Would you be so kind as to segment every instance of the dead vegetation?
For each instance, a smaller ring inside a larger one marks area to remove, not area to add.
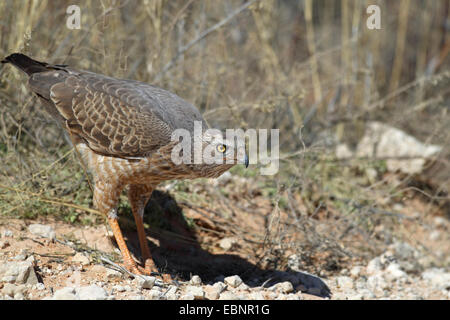
[[[262,269],[288,269],[291,255],[300,257],[303,269],[322,275],[338,271],[354,260],[369,258],[397,239],[413,242],[430,255],[435,265],[448,265],[448,245],[439,256],[433,251],[440,242],[428,243],[427,231],[433,216],[449,217],[450,73],[450,5],[448,1],[374,1],[381,9],[381,30],[369,30],[366,26],[368,1],[325,0],[283,1],[268,0],[254,1],[84,1],[81,5],[81,30],[71,30],[66,27],[68,1],[8,1],[0,1],[0,57],[15,52],[22,52],[47,62],[68,64],[108,75],[145,81],[175,92],[198,107],[213,128],[280,128],[280,172],[274,176],[259,176],[258,165],[246,171],[235,166],[230,177],[216,182],[200,180],[164,184],[148,205],[146,217],[151,237],[169,240],[169,246],[199,246],[209,252],[221,253],[219,241],[227,236],[238,239],[232,252]],[[1,67],[0,75],[0,215],[30,219],[59,218],[71,223],[92,224],[104,223],[92,206],[91,193],[85,173],[62,130],[44,114],[39,105],[26,89],[23,75],[9,67]],[[354,148],[365,132],[365,123],[375,120],[400,128],[424,142],[444,147],[435,164],[419,175],[404,175],[386,170],[386,160],[353,157],[338,160],[334,150],[340,142]],[[132,226],[129,206],[121,202],[122,224]],[[173,268],[181,273],[183,266],[174,264]]]

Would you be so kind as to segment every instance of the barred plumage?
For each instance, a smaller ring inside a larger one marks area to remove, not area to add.
[[[141,274],[155,271],[144,230],[142,217],[144,208],[154,189],[160,182],[173,179],[184,179],[202,177],[216,177],[231,168],[234,164],[185,164],[175,165],[171,160],[171,152],[175,142],[171,141],[172,132],[176,129],[184,129],[192,133],[195,121],[200,121],[204,130],[208,126],[196,108],[176,95],[160,88],[139,81],[118,79],[86,71],[75,70],[64,65],[52,65],[34,60],[22,54],[16,53],[4,59],[1,63],[11,63],[29,76],[28,84],[32,92],[38,96],[47,111],[51,115],[66,129],[88,168],[93,174],[95,184],[94,193],[94,203],[99,210],[106,215],[123,256],[126,267],[132,272]],[[117,222],[116,210],[120,194],[127,185],[129,187],[128,196],[137,227],[145,268],[137,266],[130,255]],[[248,157],[244,160],[239,159],[248,165]]]

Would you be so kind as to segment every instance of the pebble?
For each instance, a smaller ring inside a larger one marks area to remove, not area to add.
[[[9,283],[5,283],[2,290],[2,293],[8,296],[13,297],[18,293],[23,294],[26,288],[25,289],[25,285],[17,285]]]
[[[202,283],[202,282],[201,278],[197,275],[193,275],[191,279],[190,280],[190,284],[193,285],[201,285]]]
[[[137,285],[139,289],[152,289],[155,283],[156,279],[155,277],[150,276],[146,276],[142,275],[135,278],[135,280],[134,280]]]
[[[363,267],[361,266],[356,266],[352,268],[351,268],[349,273],[351,277],[356,278],[360,276],[363,270]]]
[[[215,283],[214,283],[213,287],[217,289],[220,294],[223,291],[227,289],[227,285],[224,283],[220,281]]]
[[[0,280],[5,282],[21,284],[37,284],[38,282],[37,276],[36,276],[32,262],[28,261],[14,261],[10,262],[0,264]]]
[[[280,292],[285,293],[289,293],[293,291],[293,286],[291,282],[286,281],[284,282],[278,283],[268,288],[268,290]]]
[[[76,294],[75,289],[72,287],[65,287],[56,291],[51,299],[54,300],[79,300],[79,298]]]
[[[39,224],[32,224],[28,226],[28,231],[33,234],[40,237],[47,238],[52,240],[56,238],[56,234],[54,230],[51,226]]]
[[[206,285],[204,289],[205,293],[205,297],[210,300],[217,300],[220,296],[220,294],[219,289],[211,285]]]
[[[120,278],[122,277],[122,273],[118,271],[108,268],[106,268],[106,278],[109,280],[111,280],[115,278]]]
[[[392,263],[390,264],[389,264],[385,271],[388,276],[391,280],[403,279],[407,279],[408,277],[408,275],[402,270],[401,269],[399,264],[397,263]]]
[[[380,257],[376,257],[369,262],[366,268],[366,272],[371,275],[376,274],[382,271],[383,269],[383,265],[381,262],[381,261]]]
[[[201,300],[205,298],[205,294],[204,290],[201,287],[189,285],[185,288],[187,294],[192,294],[196,300]]]
[[[232,249],[232,247],[236,245],[237,241],[235,238],[231,237],[226,237],[228,238],[224,238],[219,241],[219,246],[223,249],[227,251],[231,249]]]
[[[224,283],[234,288],[238,287],[243,281],[242,280],[238,275],[233,275],[235,276],[230,276],[225,278],[224,281]]]
[[[159,290],[151,289],[150,291],[149,289],[148,295],[149,299],[154,300],[160,300],[162,298],[162,294]]]
[[[89,286],[81,287],[78,291],[78,295],[81,300],[106,300],[107,296],[108,296],[106,291],[102,288],[96,285],[91,285]]]
[[[450,290],[450,273],[441,268],[431,268],[424,271],[421,275],[423,279],[428,281],[436,288],[442,290]]]

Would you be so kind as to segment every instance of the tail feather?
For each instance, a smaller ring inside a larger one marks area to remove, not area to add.
[[[49,70],[47,63],[36,61],[25,55],[20,53],[13,53],[0,62],[3,63],[10,63],[29,75],[36,73],[47,71]]]

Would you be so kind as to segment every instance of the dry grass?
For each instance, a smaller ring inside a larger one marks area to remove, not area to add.
[[[370,1],[327,0],[283,1],[267,0],[255,1],[248,7],[241,1],[98,1],[86,0],[81,3],[82,30],[66,29],[66,9],[70,1],[5,0],[0,2],[0,57],[19,51],[48,62],[63,63],[105,74],[149,82],[174,92],[196,105],[213,127],[280,128],[281,171],[276,176],[260,177],[255,169],[247,173],[236,167],[232,172],[253,182],[254,188],[233,180],[233,187],[246,195],[243,200],[230,190],[200,194],[194,191],[197,185],[208,186],[209,182],[203,180],[171,189],[176,199],[193,204],[211,204],[197,197],[232,202],[229,207],[221,205],[217,209],[229,223],[230,230],[240,230],[230,208],[251,213],[254,208],[266,221],[264,234],[255,234],[253,240],[261,244],[261,254],[285,258],[283,252],[300,253],[308,265],[314,265],[316,256],[349,257],[370,255],[394,239],[382,239],[376,231],[379,225],[395,225],[403,219],[391,206],[416,197],[428,205],[423,215],[449,215],[448,187],[450,144],[450,67],[450,1],[376,1],[382,12],[382,30],[367,30],[365,10]],[[72,222],[96,223],[98,218],[92,207],[90,190],[85,175],[61,128],[47,118],[25,87],[25,77],[11,67],[2,67],[0,75],[0,213],[24,217],[36,217],[51,213]],[[341,141],[354,146],[364,131],[364,123],[372,120],[382,121],[402,129],[424,141],[445,147],[441,155],[444,165],[428,184],[418,184],[417,177],[397,177],[397,183],[386,170],[384,162],[367,159],[336,160],[333,148]],[[375,182],[368,177],[366,168],[374,168],[379,176]],[[257,199],[268,202],[261,205],[251,200],[255,192],[261,192]]]

